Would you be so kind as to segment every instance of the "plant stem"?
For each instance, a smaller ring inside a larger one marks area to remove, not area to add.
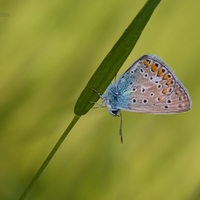
[[[72,129],[79,119],[81,117],[77,115],[75,115],[71,122],[62,135],[55,145],[54,147],[45,160],[35,175],[32,179],[31,181],[19,199],[20,200],[24,200],[28,194],[28,193],[32,188],[33,186],[40,177],[50,162],[54,155],[57,151],[59,147],[60,147],[64,140]]]

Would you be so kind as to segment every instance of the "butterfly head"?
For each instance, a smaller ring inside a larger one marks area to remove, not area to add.
[[[115,116],[119,116],[120,109],[113,109],[108,107],[108,110],[111,115],[117,117]]]

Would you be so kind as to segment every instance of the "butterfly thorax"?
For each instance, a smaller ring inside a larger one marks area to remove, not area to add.
[[[118,116],[118,114],[120,110],[118,107],[118,100],[119,92],[116,84],[112,83],[114,84],[110,84],[107,89],[105,93],[102,96],[102,100],[103,98],[102,104],[105,104],[108,108],[109,113],[114,116]]]

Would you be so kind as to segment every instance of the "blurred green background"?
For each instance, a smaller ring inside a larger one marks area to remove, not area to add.
[[[200,124],[199,120],[200,100],[200,84],[198,76],[200,72],[198,61],[200,49],[200,27],[199,23],[200,13],[200,1],[164,1],[160,3],[146,27],[135,48],[122,67],[119,74],[126,70],[136,59],[145,54],[156,54],[167,62],[189,91],[193,104],[192,110],[187,113],[176,115],[153,115],[123,112],[123,128],[124,142],[122,146],[118,135],[119,125],[119,118],[115,118],[109,115],[106,109],[93,109],[79,120],[41,177],[32,190],[27,199],[32,200],[57,199],[62,200],[66,199],[75,200],[85,199],[106,200],[114,199],[139,200],[172,200],[195,199],[200,189]],[[111,48],[147,0],[119,0],[93,1],[89,0],[81,1],[74,0],[42,1],[2,1],[0,13],[10,13],[9,17],[1,14],[0,24],[0,117],[0,200],[18,199],[73,117],[73,108],[80,93],[95,70]]]

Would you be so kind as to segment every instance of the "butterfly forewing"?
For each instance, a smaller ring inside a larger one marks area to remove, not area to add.
[[[118,100],[118,108],[124,110],[134,112],[154,113],[163,114],[171,114],[175,113],[184,112],[191,108],[191,103],[189,95],[187,91],[183,85],[168,66],[168,65],[156,56],[145,55],[139,59],[120,77],[116,83],[117,89],[119,91]]]

